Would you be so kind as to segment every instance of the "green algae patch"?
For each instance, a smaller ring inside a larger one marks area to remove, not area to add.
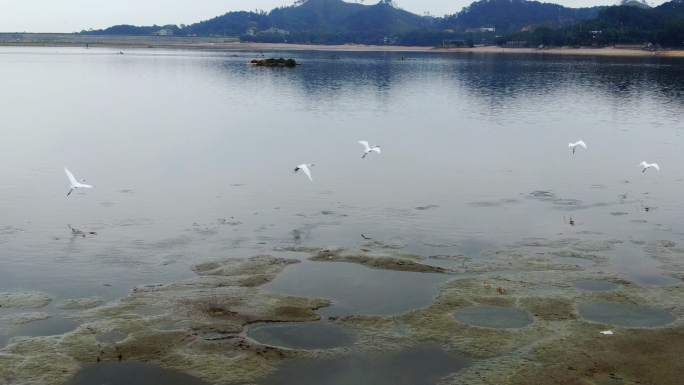
[[[453,313],[454,318],[460,322],[470,325],[488,328],[495,328],[499,329],[506,328],[523,328],[533,323],[531,316],[525,311],[520,309],[509,307],[478,306],[457,311]]]
[[[415,255],[396,252],[376,252],[353,249],[326,249],[317,251],[309,260],[320,262],[342,262],[358,264],[367,267],[376,269],[425,273],[435,273],[448,274],[453,272],[450,270],[438,267],[426,265],[416,262],[425,258]]]
[[[23,313],[13,314],[3,317],[1,321],[8,325],[20,325],[33,322],[45,320],[52,318],[52,315],[45,313],[34,312],[32,313]]]
[[[551,383],[584,384],[588,380],[599,381],[623,381],[629,384],[637,383],[648,384],[678,384],[684,376],[684,367],[681,363],[681,347],[684,342],[684,329],[663,329],[655,330],[637,329],[622,333],[618,332],[608,338],[601,336],[573,336],[564,340],[562,344],[538,346],[534,351],[539,364],[532,368],[525,368],[512,375],[508,383],[516,385],[520,384],[545,385]]]
[[[419,342],[427,342],[431,341],[444,344],[452,349],[480,358],[489,358],[498,356],[506,352],[546,336],[553,335],[551,331],[535,323],[523,329],[509,329],[480,327],[460,322],[454,318],[453,314],[464,309],[488,306],[497,306],[513,308],[517,300],[513,294],[503,295],[491,289],[484,288],[481,281],[473,279],[458,279],[449,282],[441,286],[440,292],[432,305],[426,308],[410,312],[397,318],[408,327],[407,336]],[[495,280],[501,284],[504,280]]]
[[[0,292],[0,307],[9,308],[41,308],[47,306],[53,299],[43,293],[32,291],[17,291],[15,292]]]
[[[55,306],[56,308],[61,309],[79,309],[81,310],[94,308],[103,304],[103,300],[98,297],[90,297],[88,298],[72,299],[68,299],[63,301]]]
[[[587,280],[572,282],[572,287],[580,290],[591,291],[610,291],[619,289],[620,287],[619,285],[611,282]]]
[[[222,260],[211,266],[196,267],[204,276],[169,285],[148,285],[135,288],[130,296],[106,305],[81,311],[71,317],[83,323],[73,332],[51,337],[14,337],[0,353],[0,378],[21,378],[25,384],[61,384],[74,375],[81,364],[88,363],[128,361],[148,362],[164,368],[180,371],[214,384],[249,382],[273,370],[274,363],[287,358],[310,357],[340,354],[339,350],[332,349],[325,354],[295,352],[283,353],[278,348],[266,347],[248,339],[244,332],[252,323],[317,321],[320,317],[315,310],[331,304],[326,300],[278,295],[247,285],[240,287],[253,276],[272,276],[293,262],[266,256],[238,260]],[[148,308],[162,309],[162,313],[147,315],[139,310]],[[103,336],[124,336],[128,336],[122,340],[101,341]],[[173,324],[178,327],[174,330],[164,330],[162,325]],[[212,333],[219,337],[206,340],[201,336]],[[40,366],[46,366],[56,370],[44,371]]]
[[[572,320],[578,317],[575,310],[572,302],[564,299],[537,297],[531,298],[522,298],[519,302],[521,307],[526,310],[535,317],[539,318],[545,321],[559,321]]]
[[[223,277],[253,275],[276,275],[289,265],[301,262],[296,259],[290,259],[276,258],[266,255],[258,255],[243,259],[233,258],[199,264],[192,267],[193,272],[201,276],[218,276]]]
[[[178,370],[212,384],[241,383],[258,383],[285,360],[352,357],[351,353],[368,354],[393,353],[425,343],[435,343],[443,350],[481,359],[454,373],[445,373],[439,385],[544,384],[554,383],[589,384],[613,380],[628,383],[674,383],[682,376],[679,349],[684,339],[684,286],[639,286],[625,279],[624,275],[554,263],[554,259],[564,256],[579,257],[601,263],[608,243],[581,243],[576,240],[560,240],[559,244],[537,241],[487,253],[483,261],[464,260],[479,277],[455,279],[439,285],[437,295],[429,306],[396,316],[355,316],[329,319],[330,324],[347,330],[355,336],[354,345],[321,350],[285,349],[261,344],[245,335],[252,325],[279,325],[271,322],[312,322],[320,319],[315,310],[331,304],[326,300],[273,294],[258,288],[259,284],[270,280],[295,260],[283,260],[269,256],[215,261],[195,266],[198,277],[179,283],[136,287],[129,297],[71,316],[82,323],[75,331],[55,337],[14,337],[0,353],[0,381],[24,384],[63,384],[84,363],[127,361],[147,362],[167,369]],[[675,317],[674,322],[657,329],[629,329],[588,321],[578,316],[580,303],[595,302],[634,306],[646,306],[667,311]],[[454,318],[453,313],[466,309],[487,306],[526,311],[534,322],[520,329],[495,329],[464,324]],[[352,249],[325,249],[309,247],[288,249],[331,259],[365,255],[371,258],[393,258],[418,265],[423,258],[386,249],[364,251]],[[621,286],[619,290],[599,292],[576,290],[572,284],[581,281],[601,281]],[[678,252],[675,244],[660,243],[644,246],[655,253],[670,255],[674,265]],[[102,335],[127,335],[124,340],[100,341]],[[140,311],[148,308],[161,309],[159,314],[147,314]],[[534,242],[556,250],[531,249]],[[41,366],[45,361],[55,371],[45,372]],[[616,333],[611,336],[600,335],[600,331],[609,329]],[[497,293],[496,287],[503,287],[506,294]]]

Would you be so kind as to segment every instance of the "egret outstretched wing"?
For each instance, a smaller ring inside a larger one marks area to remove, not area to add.
[[[658,165],[654,163],[655,164],[652,164],[650,165],[659,171],[660,171],[660,169]]]
[[[377,153],[381,153],[380,147],[377,147],[377,146],[373,148],[372,151],[376,151]]]
[[[586,149],[587,147],[585,143],[581,140],[579,141],[574,145],[579,145],[585,148]]]
[[[638,167],[646,167],[647,169],[648,165],[644,160],[642,163],[640,163]]]
[[[72,186],[74,186],[78,185],[78,183],[72,173],[65,167],[64,169],[66,174],[68,177]]]
[[[371,151],[371,147],[370,149],[369,145],[367,141],[360,141],[358,142],[364,146],[366,151],[368,152]]]
[[[300,167],[309,178],[312,182],[312,178],[311,176],[310,171],[306,165],[301,165]]]

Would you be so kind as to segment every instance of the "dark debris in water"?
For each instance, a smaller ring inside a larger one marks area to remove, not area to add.
[[[474,202],[468,203],[469,206],[474,207],[500,207],[501,205],[501,203],[494,201],[484,201],[482,202]]]
[[[421,206],[413,208],[416,210],[422,210],[420,211],[428,210],[441,207],[438,205],[427,205],[425,206]]]

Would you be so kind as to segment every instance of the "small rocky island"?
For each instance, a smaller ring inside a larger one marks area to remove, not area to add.
[[[251,64],[258,66],[268,66],[289,67],[294,67],[302,64],[297,62],[293,59],[286,59],[282,58],[278,59],[272,58],[271,59],[255,60],[257,59],[251,61]]]

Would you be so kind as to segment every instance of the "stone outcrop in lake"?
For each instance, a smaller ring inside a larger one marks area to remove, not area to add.
[[[287,59],[279,58],[281,59],[270,58],[272,59],[252,60],[251,63],[257,66],[276,67],[294,67],[301,64],[296,62],[294,59]]]

